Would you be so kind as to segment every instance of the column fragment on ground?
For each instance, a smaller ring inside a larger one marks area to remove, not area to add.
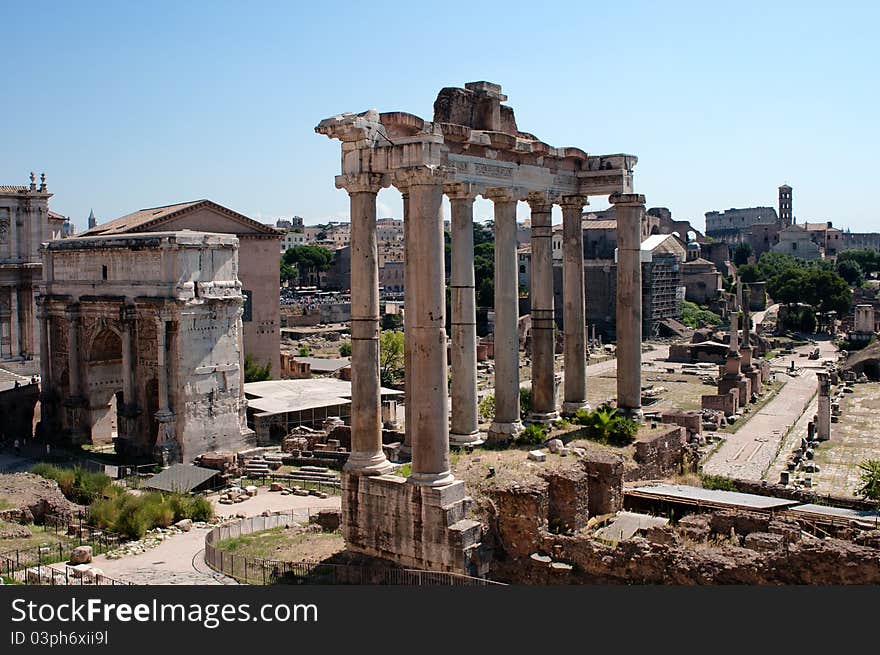
[[[378,263],[376,225],[376,199],[379,189],[387,185],[384,175],[364,174],[337,176],[336,187],[347,189],[350,199],[351,239],[351,319],[352,343],[351,453],[344,470],[357,475],[376,475],[390,472],[392,468],[382,451],[381,414],[381,394],[379,368],[379,314]]]
[[[587,198],[580,196],[566,196],[562,198],[563,228],[563,309],[564,339],[564,383],[563,414],[570,416],[575,414],[578,410],[588,408],[586,396],[586,338],[585,315],[584,260],[582,217],[583,208],[587,203]]]
[[[495,250],[494,327],[495,393],[495,417],[489,429],[488,440],[494,443],[502,443],[513,440],[523,429],[520,419],[519,386],[518,292],[516,224],[516,208],[518,197],[506,189],[491,189],[486,195],[494,204]]]
[[[531,388],[532,409],[528,417],[529,422],[546,424],[558,418],[556,407],[554,372],[554,320],[551,216],[552,204],[547,194],[532,194],[528,200],[531,210],[531,255],[530,294],[532,379]]]
[[[477,351],[473,225],[473,204],[476,194],[475,188],[467,184],[448,185],[445,190],[450,200],[451,208],[451,270],[450,275],[451,297],[451,364],[452,385],[450,442],[454,445],[473,445],[481,442],[478,426],[477,399]]]
[[[617,341],[617,405],[621,413],[637,420],[642,419],[641,400],[641,350],[642,328],[642,282],[640,254],[642,227],[645,210],[645,197],[640,194],[613,194],[610,199],[616,209],[618,246],[616,327]]]

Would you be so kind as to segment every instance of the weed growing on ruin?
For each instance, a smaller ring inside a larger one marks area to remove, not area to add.
[[[61,491],[67,499],[79,504],[88,504],[97,498],[101,497],[112,483],[111,478],[101,472],[91,472],[79,467],[70,468],[64,468],[45,463],[36,464],[31,470],[32,473],[57,482]]]
[[[701,484],[703,488],[712,490],[737,491],[735,483],[729,478],[719,475],[702,474],[700,477]]]
[[[880,500],[880,460],[875,459],[873,460],[865,460],[859,464],[859,468],[862,472],[860,476],[861,485],[857,490],[857,494],[866,499],[876,500]]]
[[[531,424],[526,427],[517,437],[516,441],[521,444],[532,445],[543,444],[546,438],[547,428],[541,425]]]

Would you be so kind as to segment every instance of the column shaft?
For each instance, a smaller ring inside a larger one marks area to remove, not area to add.
[[[642,328],[642,283],[640,249],[642,224],[644,217],[644,196],[637,194],[613,194],[610,199],[616,208],[618,244],[616,329],[617,333],[617,374],[618,408],[621,413],[637,420],[641,419],[641,350]]]
[[[565,198],[562,205],[563,219],[563,311],[564,333],[564,393],[563,414],[574,415],[579,409],[588,408],[586,394],[586,337],[585,314],[584,259],[582,215],[586,198],[574,196]]]
[[[351,231],[351,302],[352,348],[351,452],[345,470],[352,473],[373,475],[387,473],[392,469],[382,451],[380,378],[379,371],[379,312],[378,267],[376,224],[376,197],[380,185],[370,183],[370,176],[353,176],[347,187],[350,197]]]
[[[165,319],[161,317],[157,319],[157,371],[158,393],[158,413],[169,413],[168,377],[167,362],[167,323]]]
[[[495,249],[495,276],[494,299],[495,323],[494,332],[495,384],[495,416],[488,435],[490,441],[503,442],[514,439],[521,430],[519,399],[518,285],[516,242],[516,198],[504,193],[488,194],[494,203]]]
[[[78,328],[80,315],[78,309],[72,309],[68,308],[68,366],[69,396],[73,397],[77,397],[81,394],[80,371],[80,357],[79,334]]]
[[[447,371],[445,319],[445,276],[442,201],[443,190],[439,180],[431,182],[432,174],[420,171],[410,183],[409,216],[410,220],[407,265],[412,267],[410,277],[412,306],[409,312],[407,328],[413,346],[407,378],[413,382],[411,392],[412,442],[412,471],[410,482],[422,485],[437,486],[451,483],[454,479],[450,471],[449,446],[449,405]]]
[[[11,339],[10,356],[14,358],[19,357],[22,351],[21,344],[21,323],[19,314],[18,289],[16,286],[9,287],[10,299],[10,335]]]
[[[40,351],[39,355],[40,359],[41,392],[46,393],[51,382],[51,372],[49,343],[50,319],[44,308],[41,308],[39,314],[40,336]]]
[[[407,329],[409,322],[408,316],[412,306],[411,273],[407,255],[407,246],[410,242],[409,235],[409,194],[408,187],[401,187],[403,206],[404,232],[404,368],[405,372],[404,389],[404,429],[405,433],[403,450],[411,452],[412,444],[412,433],[410,428],[412,424],[412,417],[411,413],[412,403],[411,393],[412,389],[412,382],[409,377],[408,373],[411,369],[412,346],[410,333]]]
[[[551,204],[545,199],[530,200],[531,210],[531,286],[530,295],[531,309],[532,409],[529,421],[546,423],[558,417],[555,404],[554,360],[555,345],[554,340],[554,304],[553,300]]]
[[[132,368],[132,360],[131,325],[130,321],[123,318],[122,322],[122,345],[123,403],[126,407],[135,405],[134,390],[134,374]]]
[[[450,195],[452,240],[451,265],[451,329],[452,411],[450,440],[454,444],[460,445],[479,443],[477,405],[477,387],[476,320],[473,230],[473,195]]]

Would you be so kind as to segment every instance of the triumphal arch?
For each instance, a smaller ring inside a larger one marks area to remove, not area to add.
[[[342,142],[341,172],[335,185],[349,193],[351,222],[352,379],[352,453],[344,474],[343,529],[349,548],[418,567],[468,571],[480,538],[479,525],[465,518],[469,499],[450,471],[449,444],[468,445],[480,441],[477,421],[475,305],[472,232],[474,199],[479,195],[494,202],[495,258],[495,418],[487,436],[490,441],[510,441],[522,428],[522,421],[547,422],[586,406],[586,348],[582,214],[590,196],[608,196],[616,207],[618,226],[618,406],[625,414],[640,416],[641,286],[639,252],[645,197],[633,193],[632,172],[638,158],[627,154],[592,155],[576,147],[554,147],[519,129],[499,85],[478,81],[461,88],[442,88],[435,102],[432,121],[404,112],[343,114],[321,121],[315,131]],[[379,304],[376,233],[376,197],[380,189],[393,185],[403,194],[405,230],[406,439],[412,450],[412,475],[405,480],[393,475],[381,447],[379,371]],[[525,200],[531,208],[532,415],[521,418],[519,405],[518,307],[516,206]],[[561,206],[563,219],[564,404],[555,407],[551,213],[553,204]],[[441,206],[444,194],[450,198],[452,239],[451,268],[451,425],[447,389],[447,338],[445,327],[444,221]]]
[[[51,441],[72,445],[113,440],[117,451],[128,458],[163,462],[187,461],[206,451],[241,448],[254,440],[246,424],[244,391],[241,316],[244,299],[238,277],[237,238],[231,235],[179,231],[59,240],[45,244],[42,249],[44,282],[38,301],[42,382],[40,435]]]

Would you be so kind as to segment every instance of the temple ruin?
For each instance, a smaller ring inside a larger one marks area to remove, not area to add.
[[[474,199],[479,195],[494,202],[495,248],[495,418],[487,436],[490,442],[509,442],[522,430],[522,419],[544,423],[586,407],[586,345],[582,214],[590,196],[609,196],[618,213],[618,408],[637,419],[641,413],[641,294],[640,236],[645,213],[644,197],[632,192],[632,171],[638,158],[627,154],[593,155],[574,147],[556,148],[517,128],[513,109],[502,104],[507,99],[497,84],[476,82],[438,92],[432,122],[406,112],[343,114],[321,121],[315,131],[342,142],[341,172],[335,185],[349,193],[351,209],[352,394],[352,451],[343,480],[343,531],[350,550],[435,570],[474,571],[480,524],[465,518],[469,502],[462,483],[450,472],[449,445],[477,443],[476,339],[472,232]],[[380,189],[393,185],[403,194],[405,229],[406,384],[407,441],[412,453],[412,475],[406,479],[394,476],[381,448],[379,353],[379,295],[376,232],[376,198]],[[519,401],[516,208],[520,199],[530,205],[532,233],[532,416],[520,417]],[[551,208],[560,205],[563,216],[564,401],[560,409],[555,403],[553,364],[554,321],[551,240]],[[442,195],[450,197],[452,212],[451,299],[452,432],[450,436],[445,319],[445,285]]]
[[[206,451],[241,448],[254,439],[246,424],[243,377],[241,312],[244,300],[238,278],[237,240],[236,236],[185,231],[69,239],[50,242],[42,247],[44,282],[38,301],[42,382],[40,431],[48,440],[73,445],[113,440],[118,453],[127,458],[167,463],[188,460]]]

